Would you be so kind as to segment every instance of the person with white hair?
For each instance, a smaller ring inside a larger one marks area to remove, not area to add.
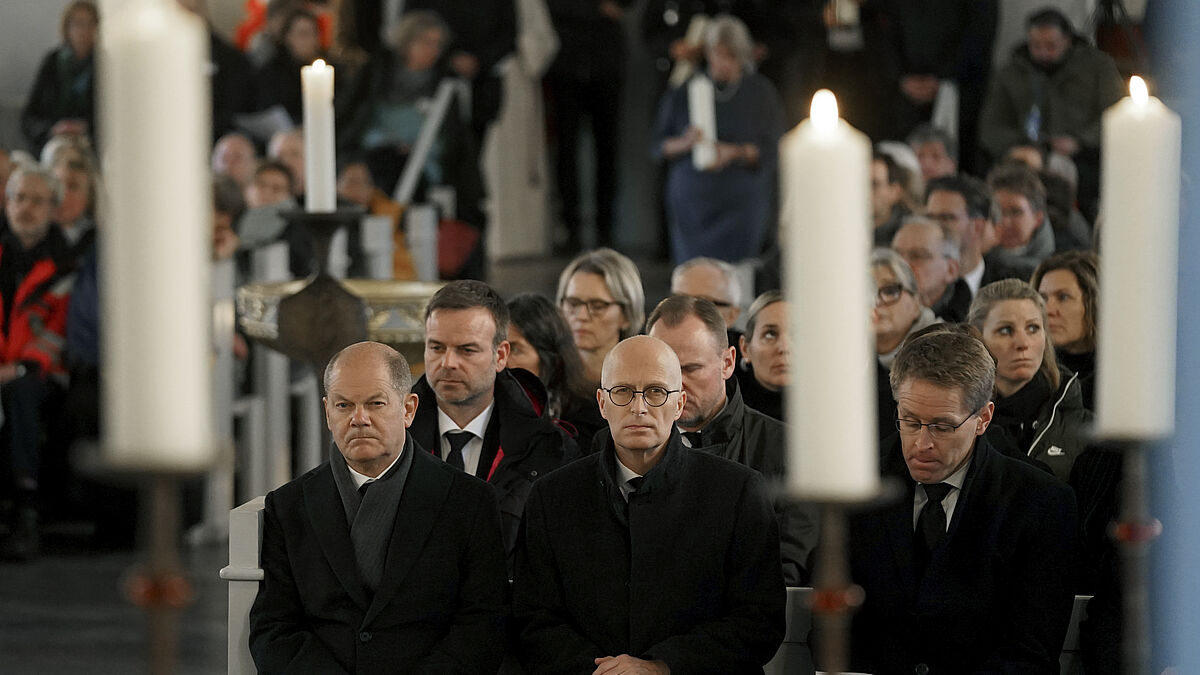
[[[778,160],[777,147],[784,128],[782,103],[774,86],[764,77],[754,72],[753,43],[744,23],[730,15],[719,15],[711,21],[705,37],[708,73],[695,75],[713,80],[717,138],[703,139],[701,130],[693,126],[687,85],[667,92],[661,104],[653,144],[653,156],[669,165],[665,197],[672,258],[681,262],[697,256],[709,256],[732,262],[760,255],[767,241],[773,219]],[[691,152],[700,142],[715,142],[715,159],[708,167],[696,168]]]

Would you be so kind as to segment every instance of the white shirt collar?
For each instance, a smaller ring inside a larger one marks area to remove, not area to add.
[[[369,482],[374,482],[378,478],[367,476],[357,471],[347,462],[347,466],[356,489]],[[379,477],[385,475],[403,455],[403,444],[401,451],[385,469],[379,473]]]
[[[962,277],[966,282],[970,289],[973,298],[978,292],[981,284],[985,269],[985,264],[981,257],[979,264],[971,271],[963,274]]]
[[[491,404],[464,426],[460,428],[439,406],[437,411],[438,415],[438,429],[440,434],[444,434],[448,431],[461,430],[470,432],[479,439],[483,439],[494,407],[494,400]]]

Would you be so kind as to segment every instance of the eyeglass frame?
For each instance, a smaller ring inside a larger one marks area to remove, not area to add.
[[[613,405],[620,407],[626,407],[632,404],[636,396],[640,394],[648,407],[658,408],[664,406],[669,399],[671,394],[682,392],[682,389],[670,390],[656,385],[649,387],[645,390],[636,390],[626,385],[616,385],[609,388],[600,387],[600,390],[605,391]],[[616,401],[613,396],[613,391],[622,388],[631,390],[629,401],[623,404]],[[661,403],[655,404],[648,399],[646,395],[647,390],[658,389],[664,391],[665,395]]]
[[[900,433],[904,433],[919,434],[922,428],[926,428],[932,438],[947,438],[964,425],[968,420],[980,414],[979,409],[970,414],[963,420],[956,425],[950,425],[944,422],[922,423],[918,421],[897,416],[894,421],[895,426]],[[903,422],[917,426],[915,430],[905,430],[902,426]]]
[[[615,304],[624,308],[624,304],[618,301],[608,301],[596,298],[586,300],[570,296],[564,296],[559,302],[559,308],[566,317],[574,314],[581,308],[585,308],[589,319],[600,314],[601,314]],[[593,303],[604,305],[599,309],[594,308]]]
[[[890,306],[899,301],[903,293],[906,292],[916,295],[913,291],[900,282],[887,284],[882,287],[877,289],[874,295],[875,306]],[[885,301],[883,296],[886,289],[894,289],[895,297],[891,300]]]

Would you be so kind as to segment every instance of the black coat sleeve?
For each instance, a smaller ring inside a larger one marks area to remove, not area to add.
[[[293,576],[283,529],[277,511],[276,492],[266,495],[260,563],[265,575],[250,613],[250,650],[259,673],[348,673],[346,666],[342,664],[309,627],[305,611]]]

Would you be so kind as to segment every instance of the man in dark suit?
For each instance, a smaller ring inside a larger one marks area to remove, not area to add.
[[[991,217],[991,192],[985,183],[966,175],[935,177],[926,187],[926,216],[939,224],[947,234],[956,232],[960,250],[959,261],[960,279],[966,283],[972,299],[981,287],[995,281],[1008,278],[1030,279],[1034,267],[1002,260],[997,249],[985,250],[991,240],[995,239]]]
[[[325,414],[337,449],[326,463],[266,496],[261,561],[265,576],[250,615],[250,649],[259,672],[350,673],[495,673],[504,652],[504,624],[507,611],[505,562],[495,495],[484,483],[450,467],[417,446],[406,432],[419,403],[409,389],[412,380],[407,362],[395,349],[366,341],[346,348],[332,358],[325,372]]]
[[[748,467],[682,446],[675,426],[686,401],[678,358],[664,342],[650,336],[634,336],[619,343],[605,358],[597,400],[611,434],[604,448],[534,483],[528,502],[513,589],[515,614],[523,663],[532,673],[761,673],[783,638],[785,593],[780,565],[777,527],[762,476]]]
[[[786,471],[786,428],[783,423],[747,406],[744,402],[736,378],[732,377],[735,366],[734,349],[727,341],[725,324],[716,306],[701,297],[674,295],[660,302],[647,320],[647,333],[670,346],[681,363],[683,388],[686,398],[683,414],[677,422],[684,444],[748,466],[760,472],[770,481],[783,483]],[[817,514],[812,507],[779,497],[773,503],[780,530],[781,552],[785,582],[792,587],[808,583],[810,570],[809,558],[817,542]]]
[[[465,280],[448,283],[434,295],[426,309],[425,374],[412,389],[427,404],[418,410],[410,431],[416,441],[451,465],[490,483],[499,495],[506,550],[512,555],[526,499],[533,482],[575,455],[575,446],[551,420],[543,417],[521,385],[505,370],[510,347],[506,339],[509,320],[508,307],[496,291],[481,281]]]
[[[852,519],[850,539],[852,578],[864,588],[867,598],[853,622],[851,670],[876,673],[1055,673],[1072,608],[1074,583],[1076,510],[1072,489],[1052,476],[994,451],[982,437],[993,416],[994,362],[981,341],[964,333],[943,331],[919,335],[902,348],[892,366],[890,380],[898,405],[898,437],[886,458],[893,465],[886,472],[902,475],[907,489],[898,502]]]

